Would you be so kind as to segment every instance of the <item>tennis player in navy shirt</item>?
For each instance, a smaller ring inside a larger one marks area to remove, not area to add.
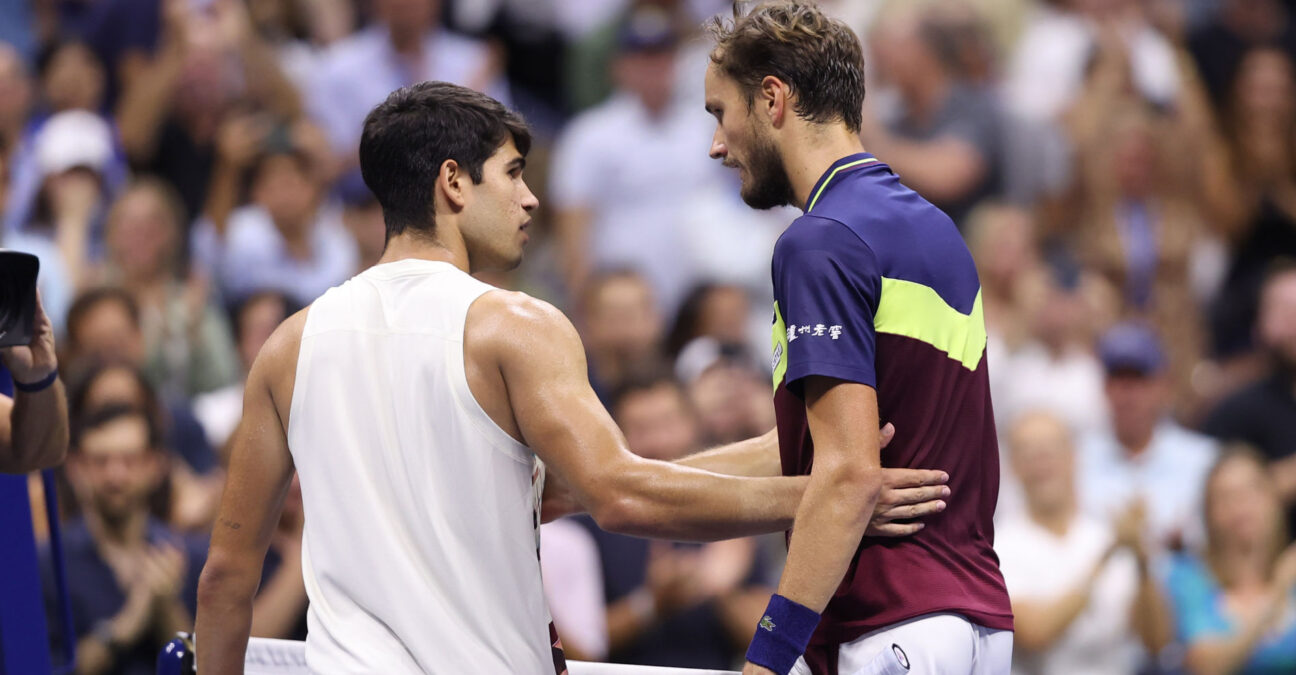
[[[1010,670],[1013,624],[1010,604],[991,544],[1000,470],[985,358],[986,338],[978,277],[970,253],[949,217],[903,184],[883,161],[865,152],[859,138],[864,91],[863,50],[851,30],[802,0],[780,0],[711,26],[716,43],[706,77],[706,107],[718,122],[710,154],[740,172],[743,200],[757,209],[793,204],[804,211],[775,244],[772,268],[774,290],[773,371],[782,473],[811,477],[789,538],[789,556],[779,587],[755,632],[744,673],[847,673],[1000,674]],[[881,467],[944,469],[953,495],[945,512],[924,519],[925,529],[908,538],[884,539],[867,536],[865,518],[882,491]],[[881,419],[895,424],[897,435],[883,453],[876,440]]]

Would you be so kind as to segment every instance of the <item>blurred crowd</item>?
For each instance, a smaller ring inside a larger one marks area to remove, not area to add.
[[[0,245],[39,256],[42,300],[56,326],[74,433],[59,498],[82,673],[150,673],[156,647],[175,630],[192,627],[195,589],[222,484],[227,442],[241,415],[242,381],[260,347],[280,321],[379,258],[385,237],[381,211],[358,175],[357,146],[364,116],[393,89],[427,79],[477,87],[524,113],[537,134],[527,176],[541,200],[523,267],[487,281],[551,300],[576,320],[588,352],[591,380],[637,454],[666,460],[763,433],[774,425],[768,368],[771,246],[797,211],[752,212],[739,199],[736,177],[706,156],[714,126],[701,101],[708,46],[699,26],[732,4],[722,0],[37,0],[0,3]],[[1286,0],[820,0],[864,41],[869,80],[862,136],[866,147],[956,221],[981,273],[1002,472],[996,544],[1017,618],[1015,669],[1021,673],[1296,673],[1296,207],[1296,3]],[[611,535],[578,517],[545,526],[543,567],[556,624],[571,657],[661,665],[728,668],[740,655],[781,567],[782,537],[684,546]],[[291,495],[272,544],[255,610],[254,635],[301,638],[305,633],[300,500]]]

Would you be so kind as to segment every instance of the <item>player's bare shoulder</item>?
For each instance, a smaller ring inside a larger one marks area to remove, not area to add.
[[[484,294],[469,307],[465,327],[465,355],[472,357],[483,357],[497,362],[506,361],[513,356],[537,357],[556,350],[561,351],[581,346],[580,339],[570,320],[559,310],[549,303],[520,292],[496,290]]]
[[[310,307],[308,306],[284,320],[273,332],[261,348],[250,370],[245,389],[245,398],[265,396],[271,401],[286,430],[292,399],[298,359],[307,317]]]

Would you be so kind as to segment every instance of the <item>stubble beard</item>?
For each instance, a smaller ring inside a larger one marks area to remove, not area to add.
[[[770,140],[762,135],[758,135],[753,144],[752,153],[746,165],[749,180],[742,185],[741,196],[743,201],[751,207],[760,210],[766,210],[792,204],[795,199],[794,191],[778,150]]]

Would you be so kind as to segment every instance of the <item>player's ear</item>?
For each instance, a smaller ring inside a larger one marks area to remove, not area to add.
[[[448,159],[441,165],[437,180],[437,187],[444,196],[452,210],[458,210],[463,208],[465,204],[464,184],[469,178],[460,165],[453,159]]]
[[[758,108],[766,114],[769,121],[773,126],[780,126],[784,120],[789,102],[789,89],[785,82],[774,76],[765,76],[761,82],[757,97]]]

